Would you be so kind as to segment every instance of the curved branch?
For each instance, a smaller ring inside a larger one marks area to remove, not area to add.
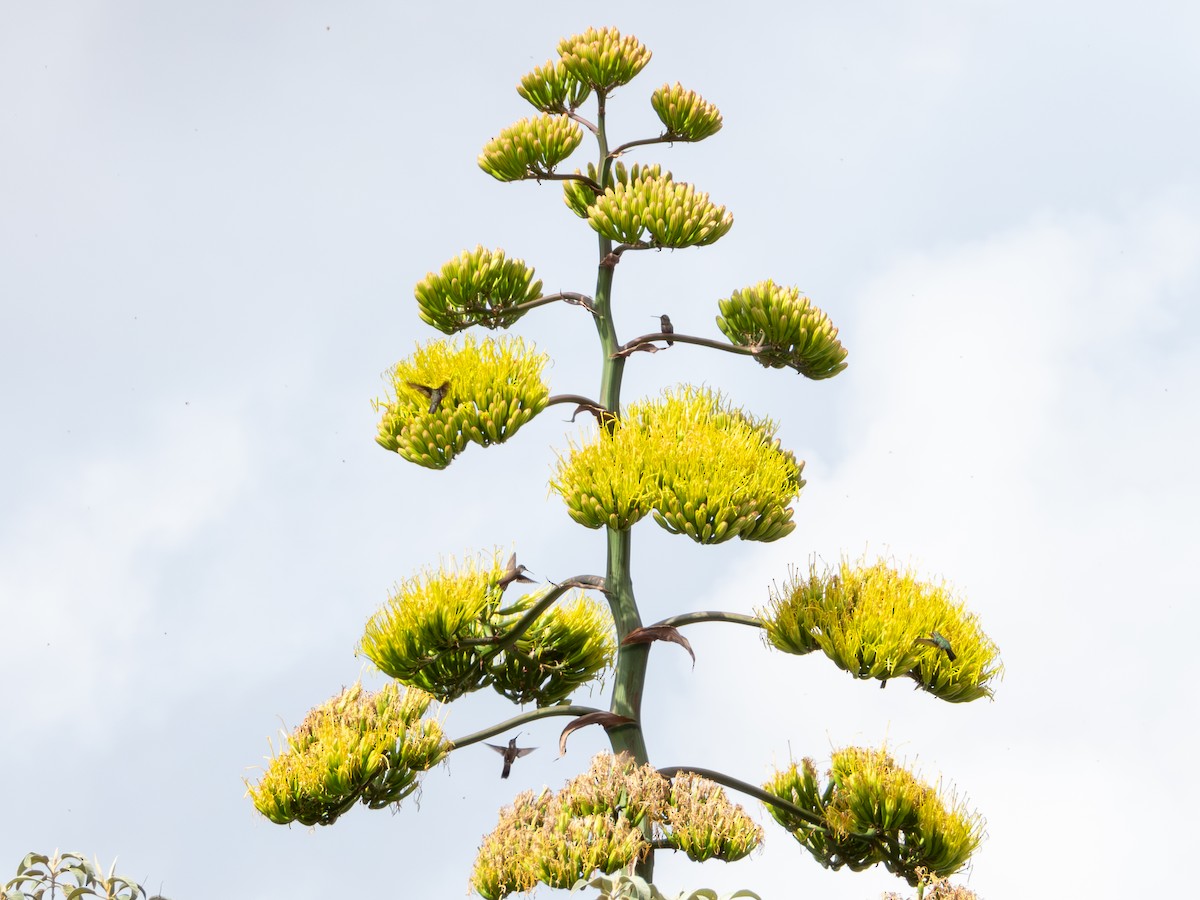
[[[828,826],[822,817],[780,798],[757,786],[739,780],[718,771],[688,766],[678,766],[657,769],[663,777],[672,778],[681,772],[690,772],[738,791],[759,800],[764,803],[775,806],[791,815],[804,821],[817,830],[828,833]]]
[[[629,341],[619,347],[612,355],[616,357],[625,357],[656,341],[670,340],[677,343],[687,343],[741,355],[755,356],[757,351],[753,348],[675,332],[669,334],[660,332],[640,336]]]
[[[745,625],[760,628],[765,628],[763,621],[757,617],[735,613],[719,611],[698,611],[669,617],[654,624],[656,625],[677,627],[704,622],[724,622]]]
[[[524,312],[553,302],[560,301],[585,308],[594,315],[596,314],[591,297],[574,292],[558,292],[553,294],[546,295],[512,306],[511,311]]]
[[[666,132],[655,138],[648,138],[631,141],[621,145],[616,148],[608,154],[609,158],[616,159],[634,147],[664,143],[673,143],[683,139],[678,135],[674,135],[668,132]]]
[[[574,108],[564,113],[567,117],[577,122],[590,131],[595,135],[599,136],[599,130],[597,126],[588,120],[576,113]]]
[[[519,180],[536,180],[539,184],[543,181],[579,181],[595,191],[598,195],[603,193],[602,189],[592,178],[576,173],[562,174],[536,169],[531,166],[528,170],[528,174]]]
[[[582,395],[568,394],[551,395],[547,401],[547,406],[558,404],[570,403],[599,408],[599,405],[593,400]]]
[[[655,244],[641,241],[631,243],[623,243],[618,245],[613,251],[619,261],[620,255],[626,251],[631,250],[638,250],[663,249]]]
[[[566,716],[575,717],[599,711],[590,707],[567,705],[556,705],[522,713],[509,719],[461,738],[450,741],[451,749],[458,749],[502,733],[516,726],[549,717]]]
[[[514,647],[521,637],[550,606],[570,590],[574,588],[604,591],[604,579],[599,576],[580,574],[557,584],[523,614],[521,618],[501,637],[477,638],[462,639],[459,644],[464,646],[477,645],[492,648],[489,657]]]
[[[613,269],[620,262],[621,256],[624,252],[631,250],[646,250],[657,249],[659,250],[664,249],[656,244],[640,241],[632,243],[623,243],[605,254],[600,263],[601,268]]]
[[[549,607],[572,588],[605,590],[603,577],[598,576],[582,575],[573,577],[558,584],[531,607],[505,635],[505,636],[494,645],[497,653],[514,647],[520,638]]]
[[[588,398],[577,395],[554,395],[548,399],[547,405],[558,403],[569,403],[573,402],[577,404],[575,411],[570,420],[563,420],[573,423],[580,412],[588,412],[596,418],[598,424],[606,429],[611,433],[619,417],[617,413],[598,404]]]

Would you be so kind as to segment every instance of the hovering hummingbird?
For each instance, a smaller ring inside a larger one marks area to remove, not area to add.
[[[668,315],[663,314],[657,317],[660,319],[660,329],[663,334],[674,334],[674,328]],[[668,338],[666,341],[667,346],[673,346],[674,341]]]
[[[951,662],[955,661],[956,657],[956,653],[954,652],[948,639],[936,631],[931,631],[929,638],[917,638],[914,642],[927,646],[933,647],[944,651]]]
[[[430,401],[429,414],[435,413],[448,392],[451,381],[447,380],[436,388],[412,382],[406,382],[408,386],[426,396]]]
[[[528,754],[537,748],[532,747],[526,748],[519,748],[516,744],[519,733],[509,741],[508,746],[503,746],[486,743],[486,745],[502,755],[503,759],[503,768],[501,774],[502,779],[508,778],[514,761],[518,758]]]
[[[498,585],[501,591],[504,591],[512,582],[533,583],[534,579],[526,576],[527,568],[523,565],[518,565],[516,561],[516,552],[511,555],[504,572],[499,580]]]

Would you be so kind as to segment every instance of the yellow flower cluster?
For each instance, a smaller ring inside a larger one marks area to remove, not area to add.
[[[273,757],[260,783],[246,786],[256,808],[274,823],[331,824],[358,801],[374,809],[397,803],[417,788],[417,776],[439,762],[450,748],[437,721],[421,719],[432,699],[427,693],[391,685],[376,693],[365,692],[358,683],[310,712],[302,724],[286,739],[287,748]]]
[[[419,465],[435,469],[444,469],[469,441],[484,446],[503,442],[545,408],[550,393],[541,373],[549,358],[528,348],[522,339],[507,337],[497,340],[478,341],[469,335],[455,341],[435,340],[418,347],[414,354],[396,365],[389,374],[391,393],[383,400],[375,400],[375,408],[383,413],[376,440],[380,445]]]
[[[492,688],[516,704],[536,703],[540,708],[567,699],[577,688],[594,680],[611,666],[617,650],[611,614],[606,606],[585,594],[565,603],[557,604],[536,619],[514,645],[492,659],[489,674]],[[496,627],[501,634],[519,619],[519,614],[540,598],[540,591],[527,596],[506,611],[508,615],[496,618]]]
[[[562,460],[550,485],[562,495],[574,520],[588,527],[626,530],[651,511],[660,526],[704,544],[719,543],[737,536],[747,540],[772,541],[787,535],[794,528],[791,505],[804,485],[801,462],[780,447],[772,421],[755,419],[723,402],[720,395],[702,388],[688,386],[666,392],[662,400],[634,404],[611,433],[602,429],[590,444],[576,448]]]
[[[414,288],[422,321],[447,334],[452,334],[474,325],[507,328],[520,318],[524,311],[513,309],[518,305],[541,297],[542,282],[534,278],[534,270],[519,259],[508,259],[502,250],[491,251],[478,246],[472,251],[464,251],[457,257],[444,264],[438,273],[429,272]]]
[[[589,770],[567,783],[556,795],[547,790],[536,796],[530,791],[517,796],[513,805],[502,810],[497,828],[483,840],[471,879],[472,887],[483,897],[494,900],[511,893],[532,890],[539,882],[554,888],[569,888],[598,871],[608,875],[637,861],[648,851],[647,834],[663,836],[669,845],[685,851],[694,860],[714,858],[730,861],[745,857],[761,841],[761,829],[713,783],[687,772],[676,776],[674,785],[648,765],[637,766],[628,755],[598,754]]]
[[[982,838],[982,820],[960,803],[945,801],[934,789],[897,764],[886,751],[847,747],[834,753],[827,783],[821,786],[812,760],[780,770],[763,786],[766,791],[821,818],[825,823],[820,826],[773,806],[767,806],[773,817],[827,868],[838,869],[845,866],[857,872],[878,863],[915,885],[931,873],[944,877],[962,868]]]
[[[444,703],[488,686],[518,703],[536,702],[541,707],[561,701],[579,687],[590,682],[611,665],[616,649],[611,616],[605,606],[585,596],[554,606],[537,616],[518,638],[500,646],[545,592],[535,592],[505,603],[499,583],[505,571],[497,554],[488,566],[472,559],[452,570],[428,570],[403,582],[367,623],[359,648],[380,670],[404,684],[426,691]]]
[[[577,123],[562,115],[545,114],[533,118],[523,119],[505,129],[486,144],[478,159],[479,167],[498,180],[508,182],[531,178],[543,177],[553,172],[554,168],[570,156],[579,145],[583,137],[582,129]]]
[[[997,647],[979,627],[977,620],[944,586],[925,583],[882,562],[856,566],[844,560],[837,571],[818,573],[814,564],[806,578],[793,571],[783,589],[772,589],[769,607],[760,613],[771,645],[788,653],[805,654],[819,648],[841,668],[860,678],[890,679],[909,675],[924,689],[949,702],[967,702],[994,693],[988,682],[1002,673]]]

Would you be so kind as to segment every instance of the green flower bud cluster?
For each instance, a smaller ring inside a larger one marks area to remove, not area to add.
[[[585,102],[592,90],[590,84],[575,77],[561,59],[549,61],[523,77],[517,88],[519,95],[543,113],[562,114],[575,110]]]
[[[763,787],[768,792],[825,820],[820,826],[768,804],[771,815],[826,868],[860,871],[879,863],[914,886],[930,875],[946,876],[963,867],[982,839],[982,822],[978,815],[967,810],[963,804],[942,799],[937,791],[897,764],[886,751],[849,747],[834,753],[826,785],[820,786],[812,760],[779,771]]]
[[[696,92],[684,89],[678,82],[673,86],[665,84],[654,92],[651,98],[652,107],[666,128],[668,136],[672,139],[691,142],[703,140],[719,131],[722,126],[722,117],[717,107],[707,102]]]
[[[583,137],[582,128],[576,123],[562,115],[545,114],[531,119],[523,119],[505,129],[486,144],[478,159],[479,167],[498,180],[505,182],[546,177],[577,148]]]
[[[793,531],[791,504],[803,488],[802,463],[781,447],[771,420],[756,420],[740,410],[726,405],[720,395],[702,388],[685,386],[665,393],[663,399],[634,404],[611,432],[602,429],[590,444],[576,448],[560,463],[550,486],[564,498],[572,519],[590,528],[608,527],[624,531],[650,512],[661,527],[704,544],[720,543],[736,536],[746,540],[773,541]]]
[[[896,570],[883,562],[855,566],[844,560],[837,571],[818,573],[813,565],[806,579],[793,571],[783,589],[772,589],[769,609],[760,612],[770,644],[787,653],[804,654],[819,649],[840,667],[858,678],[886,680],[907,675],[932,694],[950,702],[966,702],[994,694],[989,682],[1002,673],[996,645],[982,631],[975,616],[943,586],[921,582],[910,573]],[[929,638],[936,633],[952,650],[948,653]]]
[[[645,179],[662,179],[671,182],[672,176],[670,172],[663,174],[660,164],[649,165],[635,164],[629,169],[619,160],[611,167],[609,175],[610,184],[628,185],[632,182]],[[590,185],[578,180],[567,180],[563,185],[564,199],[568,207],[580,217],[587,219],[590,208],[595,202],[598,195]],[[601,178],[594,163],[588,163],[587,177],[596,184],[601,184]],[[577,168],[575,175],[582,175]]]
[[[388,375],[392,389],[386,399],[373,402],[377,411],[383,410],[376,440],[381,446],[427,468],[444,469],[469,441],[484,446],[503,442],[546,407],[550,390],[540,375],[549,358],[528,348],[520,337],[478,341],[467,335],[455,341],[439,340],[420,345],[414,355],[398,363]]]
[[[589,27],[585,32],[560,40],[557,49],[562,61],[573,76],[603,94],[607,94],[614,88],[628,83],[645,67],[653,54],[633,36],[622,37],[617,29],[609,27],[598,29]]]
[[[712,244],[726,234],[733,225],[733,216],[722,206],[713,205],[707,194],[698,191],[690,184],[673,182],[670,177],[658,177],[645,174],[634,180],[609,186],[588,210],[588,221],[593,229],[610,240],[631,244],[674,249]]]
[[[543,707],[563,700],[579,687],[590,682],[611,665],[616,649],[611,617],[605,605],[582,596],[537,615],[513,641],[509,635],[546,592],[533,592],[504,607],[500,582],[505,570],[497,553],[489,566],[472,559],[454,570],[428,570],[403,582],[389,596],[388,602],[367,622],[359,648],[380,670],[404,684],[426,691],[444,703],[488,686],[519,703],[534,702]]]
[[[791,367],[806,377],[816,380],[831,378],[846,368],[847,352],[837,338],[838,332],[824,312],[815,306],[794,287],[782,287],[769,279],[744,289],[735,291],[730,297],[719,301],[720,315],[716,320],[718,327],[733,344],[755,349],[755,357],[763,366],[773,368]]]
[[[422,321],[447,334],[453,334],[474,325],[481,325],[491,328],[508,328],[522,316],[524,311],[513,309],[519,304],[534,300],[541,296],[542,282],[534,279],[534,270],[519,259],[508,259],[502,250],[490,251],[478,245],[474,251],[465,251],[443,265],[439,273],[430,272],[414,288]]]
[[[741,808],[729,803],[718,786],[693,774],[679,774],[676,788],[649,765],[637,766],[629,755],[598,754],[588,771],[568,782],[556,795],[546,790],[536,797],[529,791],[518,796],[511,807],[502,810],[497,828],[482,841],[471,880],[472,887],[483,897],[494,900],[511,893],[532,890],[539,882],[554,888],[568,888],[598,871],[608,875],[641,859],[649,849],[643,827],[697,859],[741,859],[761,840],[761,831]]]
[[[442,760],[450,748],[437,721],[421,719],[432,699],[427,693],[391,685],[376,693],[367,692],[357,683],[310,712],[302,724],[286,738],[287,748],[273,758],[258,785],[247,785],[249,795],[258,811],[277,824],[329,825],[358,802],[374,809],[398,803],[417,788],[417,776]]]

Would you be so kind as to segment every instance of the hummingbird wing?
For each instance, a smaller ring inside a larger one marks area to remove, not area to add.
[[[516,757],[522,757],[527,755],[537,749],[536,747],[530,747],[528,748],[516,748]]]
[[[418,383],[410,382],[406,382],[407,386],[423,394],[426,398],[430,398],[433,393],[433,388]]]
[[[508,747],[504,746],[496,745],[485,742],[485,746],[489,747],[502,755],[506,755],[508,752]]]
[[[498,582],[498,585],[502,591],[507,588],[512,582],[532,583],[533,579],[524,574],[527,570],[525,566],[516,564],[516,555],[514,552],[509,560],[505,570]]]
[[[943,637],[936,635],[930,638],[916,638],[913,642],[944,651],[951,662],[956,660],[957,655],[952,649],[948,640]]]

